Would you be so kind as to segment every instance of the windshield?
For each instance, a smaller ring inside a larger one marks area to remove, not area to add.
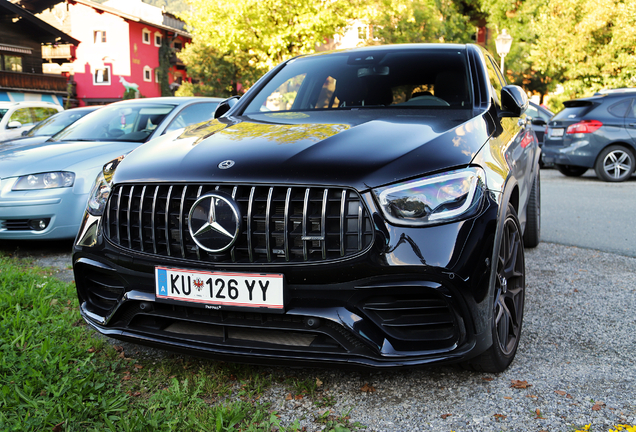
[[[175,107],[174,105],[147,103],[149,104],[114,104],[100,109],[93,115],[83,118],[67,127],[52,138],[53,141],[114,141],[145,142],[163,120]]]
[[[84,116],[92,110],[77,109],[79,110],[70,109],[59,113],[46,119],[39,123],[25,135],[29,137],[40,136],[50,136],[55,134]]]
[[[400,50],[375,50],[335,53],[301,58],[290,61],[254,98],[245,109],[245,114],[274,111],[293,111],[345,109],[356,107],[442,108],[467,109],[473,107],[468,84],[465,52],[460,49],[406,49]]]

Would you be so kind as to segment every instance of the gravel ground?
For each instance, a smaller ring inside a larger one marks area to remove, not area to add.
[[[590,431],[605,431],[617,424],[636,424],[636,371],[634,354],[636,345],[636,259],[587,249],[542,243],[537,249],[526,251],[527,283],[526,309],[522,339],[516,359],[506,373],[486,374],[462,371],[452,367],[439,367],[411,370],[372,372],[355,372],[336,370],[263,368],[263,372],[271,372],[282,377],[294,376],[300,380],[320,380],[315,398],[290,399],[288,386],[275,384],[260,398],[260,402],[270,402],[285,425],[298,421],[309,431],[321,430],[326,426],[316,420],[320,417],[349,418],[350,424],[358,423],[365,426],[367,431],[534,431],[567,432],[591,424]],[[68,252],[36,256],[39,265],[54,265],[60,268],[59,277],[70,279]],[[128,343],[125,347],[127,356],[163,355]],[[329,404],[315,404],[324,398],[329,399]]]

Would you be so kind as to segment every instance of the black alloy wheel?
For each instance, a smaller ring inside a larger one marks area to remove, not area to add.
[[[625,147],[614,145],[605,149],[600,153],[595,166],[595,170],[598,177],[603,180],[609,182],[619,182],[624,181],[630,178],[635,168],[635,159],[633,153]]]
[[[579,177],[583,175],[588,169],[589,168],[584,167],[569,165],[556,165],[556,167],[560,173],[566,176],[571,177]]]
[[[506,215],[497,259],[492,314],[492,330],[493,344],[488,350],[462,366],[468,369],[486,372],[502,372],[508,367],[515,357],[521,335],[525,298],[525,261],[524,248],[520,226],[514,209],[509,203]]]

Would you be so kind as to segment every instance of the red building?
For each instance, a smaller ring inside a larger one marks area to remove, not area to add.
[[[185,68],[175,55],[192,39],[184,29],[185,23],[161,9],[138,0],[113,0],[100,4],[87,0],[66,0],[37,15],[42,19],[82,42],[76,50],[74,62],[56,65],[53,52],[48,58],[51,62],[43,64],[45,72],[67,75],[76,86],[77,105],[103,104],[123,99],[125,92],[129,91],[127,97],[153,97],[170,95],[187,76]],[[162,87],[162,76],[168,79]],[[164,62],[160,60],[160,53],[164,54]]]

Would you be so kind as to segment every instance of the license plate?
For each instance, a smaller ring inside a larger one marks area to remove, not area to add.
[[[562,137],[564,134],[564,128],[553,128],[555,129],[550,129],[550,137]]]
[[[231,306],[245,308],[265,308],[283,311],[284,307],[284,301],[283,274],[259,274],[220,272],[211,272],[160,267],[155,267],[156,295],[158,299],[180,301],[200,304],[209,309],[220,309],[225,306]]]

